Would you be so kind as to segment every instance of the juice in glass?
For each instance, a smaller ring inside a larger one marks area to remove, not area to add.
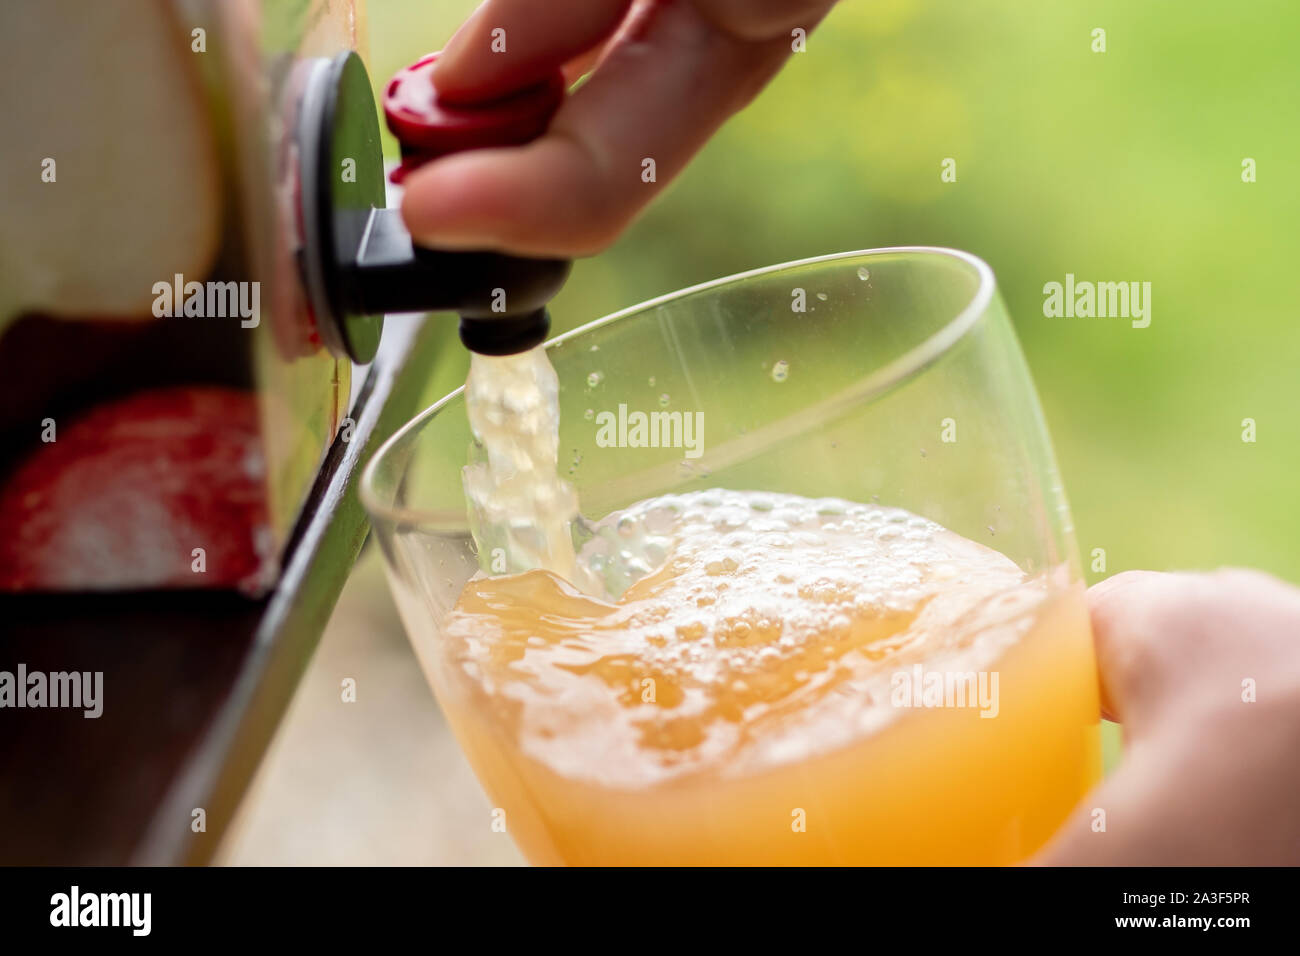
[[[594,599],[546,571],[472,579],[446,622],[440,700],[487,791],[531,862],[542,864],[1005,864],[1023,860],[1046,841],[1098,775],[1097,706],[1090,638],[1081,589],[1027,576],[1004,556],[900,509],[778,494],[715,490],[648,500],[605,520],[583,555],[611,580],[635,580],[617,600]]]

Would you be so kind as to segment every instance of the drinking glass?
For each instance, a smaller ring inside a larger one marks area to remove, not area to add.
[[[577,754],[567,769],[539,760],[518,740],[518,707],[485,698],[447,643],[443,626],[470,578],[483,573],[469,527],[460,473],[474,444],[460,389],[414,418],[380,448],[363,475],[361,494],[384,552],[391,588],[422,667],[483,786],[524,854],[534,863],[759,863],[1000,864],[1025,860],[1050,837],[1100,775],[1099,720],[1091,639],[1070,515],[1033,384],[989,266],[969,253],[937,248],[909,247],[850,252],[773,266],[713,281],[632,307],[561,336],[547,346],[560,383],[560,471],[578,490],[584,522],[592,522],[646,498],[713,488],[788,494],[901,507],[1006,557],[1045,595],[1023,635],[999,654],[996,713],[902,704],[883,727],[842,747],[822,738],[783,756],[780,765],[716,767],[705,780],[682,775],[645,787],[599,780],[604,753]],[[692,447],[621,447],[598,427],[632,411],[702,413],[702,438]]]

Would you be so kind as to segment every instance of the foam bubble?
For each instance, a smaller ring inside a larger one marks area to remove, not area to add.
[[[598,522],[576,560],[617,597],[593,600],[546,572],[472,581],[446,625],[446,646],[464,674],[473,665],[475,693],[508,702],[504,730],[522,751],[562,775],[621,786],[643,786],[686,773],[750,771],[847,743],[895,718],[889,699],[889,673],[917,662],[955,661],[964,670],[982,670],[1029,628],[1045,593],[1005,557],[905,510],[834,500],[717,489],[645,500]],[[644,686],[654,686],[654,702],[643,701]]]

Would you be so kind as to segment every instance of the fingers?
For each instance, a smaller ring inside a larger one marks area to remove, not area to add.
[[[566,62],[563,67],[563,71],[566,84],[570,86],[595,67],[603,55],[611,40],[607,39]]]
[[[441,158],[408,177],[402,213],[415,239],[423,245],[457,249],[488,248],[530,255],[586,255],[607,246],[647,202],[665,185],[728,117],[744,106],[779,68],[791,51],[787,37],[754,44],[719,30],[689,3],[636,5],[591,78],[564,104],[544,137],[524,147],[475,151]],[[547,58],[565,58],[600,32],[595,25],[580,40],[565,46],[556,41],[545,46]],[[474,81],[479,89],[494,82],[480,74]],[[543,54],[529,51],[520,61]]]
[[[1188,848],[1185,841],[1170,840],[1164,831],[1157,832],[1154,825],[1162,818],[1160,813],[1152,813],[1152,802],[1159,799],[1161,780],[1171,775],[1185,773],[1184,759],[1171,760],[1168,751],[1138,743],[1131,748],[1125,764],[1087,795],[1049,842],[1031,861],[1033,865],[1068,866],[1174,864]],[[1179,818],[1190,802],[1184,799],[1170,801],[1165,808],[1168,821],[1175,826],[1185,825]]]
[[[832,4],[826,0],[694,0],[697,7],[718,27],[738,37],[749,40],[766,40],[782,35],[788,38],[790,29],[801,26],[809,31],[821,19]]]
[[[1241,706],[1247,697],[1269,693],[1275,700],[1300,690],[1300,591],[1262,573],[1237,570],[1223,570],[1207,574],[1126,572],[1090,589],[1089,596],[1104,714],[1125,724],[1130,736],[1147,732],[1158,722],[1183,720],[1207,712],[1225,713]]]
[[[1148,644],[1152,634],[1167,625],[1152,619],[1153,612],[1172,603],[1167,593],[1182,586],[1176,576],[1144,571],[1132,571],[1116,575],[1089,589],[1088,599],[1098,666],[1102,714],[1108,719],[1132,725],[1136,723],[1141,700],[1145,673],[1151,666]]]
[[[1300,591],[1267,575],[1249,571],[1223,570],[1208,574],[1123,573],[1089,590],[1089,597],[1105,713],[1126,723],[1128,747],[1123,764],[1085,799],[1033,863],[1052,865],[1294,864],[1300,861],[1300,815],[1295,814],[1294,795],[1300,788],[1300,766],[1294,759],[1300,736]]]
[[[1300,743],[1300,726],[1294,721],[1264,720],[1240,713],[1236,718],[1192,720],[1172,733],[1133,744],[1123,765],[1086,797],[1032,863],[1039,865],[1294,865],[1300,862],[1300,814],[1296,813],[1294,795],[1300,787],[1300,769],[1292,757]]]
[[[447,43],[433,76],[441,94],[452,100],[471,102],[503,95],[545,78],[552,69],[599,49],[600,42],[608,37],[624,19],[634,0],[586,0],[564,3],[539,3],[535,0],[486,0]],[[810,30],[832,4],[827,0],[695,0],[694,5],[719,31],[750,42],[789,36],[789,31],[798,25]]]
[[[486,0],[449,41],[436,64],[433,77],[440,95],[450,100],[472,101],[490,99],[518,90],[546,78],[555,69],[595,47],[618,27],[631,4],[631,0],[584,0],[580,3],[539,2],[535,0]]]

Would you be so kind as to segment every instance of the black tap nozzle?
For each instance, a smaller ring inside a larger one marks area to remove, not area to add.
[[[497,317],[462,315],[459,328],[460,340],[471,352],[492,356],[512,355],[527,351],[543,343],[549,333],[550,317],[545,307],[523,315],[510,317]]]
[[[460,333],[463,344],[472,351],[489,355],[515,354],[532,348],[544,341],[550,326],[545,306],[562,286],[572,266],[569,260],[520,257],[491,252],[461,252],[432,250],[414,245],[396,209],[371,209],[354,260],[341,266],[337,283],[343,311],[370,314],[428,311],[455,311],[461,315]]]

